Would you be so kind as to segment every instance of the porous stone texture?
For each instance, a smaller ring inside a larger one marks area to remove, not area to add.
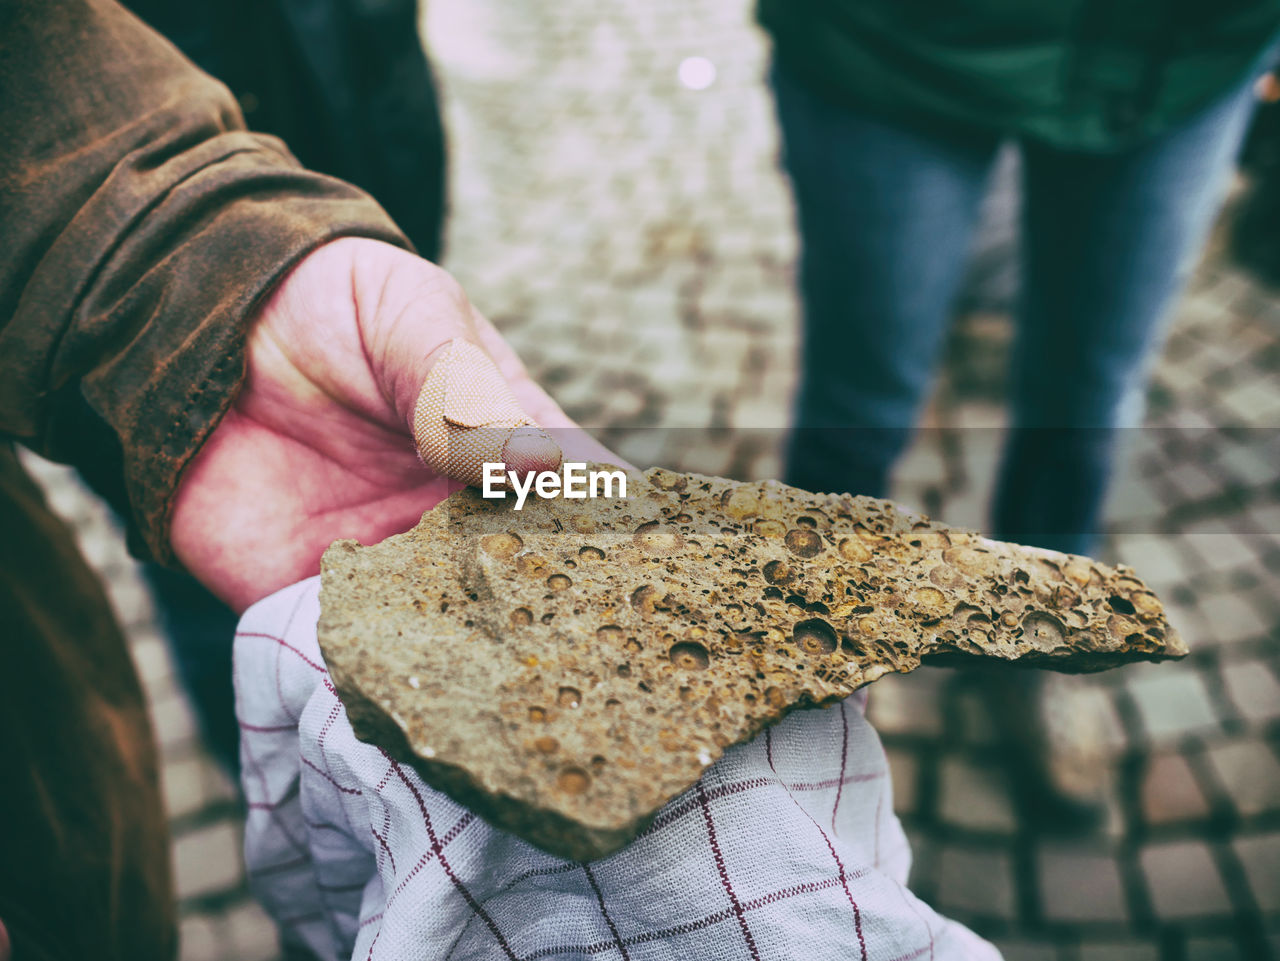
[[[1186,653],[1154,594],[1129,569],[993,542],[871,498],[806,493],[774,482],[745,483],[657,469],[628,475],[627,498],[529,499],[521,511],[467,489],[427,513],[417,528],[371,547],[338,541],[324,554],[319,632],[321,648],[357,734],[413,765],[431,783],[496,824],[559,856],[578,859],[600,858],[626,843],[730,745],[748,739],[796,708],[830,704],[888,672],[909,672],[923,663],[976,657],[1069,671],[1091,671],[1138,659],[1157,660]]]

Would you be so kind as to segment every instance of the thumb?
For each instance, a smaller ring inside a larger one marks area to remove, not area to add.
[[[434,472],[475,486],[481,484],[485,463],[504,463],[510,469],[522,472],[558,469],[562,460],[560,447],[524,410],[501,371],[481,346],[459,336],[444,343],[436,353],[415,404],[411,423],[418,452],[426,466]]]

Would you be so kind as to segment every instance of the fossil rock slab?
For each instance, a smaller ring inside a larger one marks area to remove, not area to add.
[[[889,672],[909,672],[924,662],[982,658],[1077,672],[1186,654],[1154,594],[1127,568],[993,542],[870,498],[811,494],[773,482],[751,484],[653,469],[629,475],[627,499],[529,500],[521,511],[467,489],[426,514],[417,528],[369,547],[339,540],[324,554],[318,639],[357,735],[416,767],[425,780],[498,825],[563,858],[588,859],[608,855],[639,833],[661,805],[690,786],[727,746],[750,738],[794,709],[831,703]]]

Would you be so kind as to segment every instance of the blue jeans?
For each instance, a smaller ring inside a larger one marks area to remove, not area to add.
[[[1010,423],[991,511],[994,536],[1079,554],[1094,550],[1119,427],[1137,422],[1144,368],[1166,315],[1210,229],[1252,110],[1252,77],[1175,130],[1132,149],[1110,154],[1072,153],[1029,141],[1019,143],[1023,168],[1022,281],[1009,379]],[[993,131],[915,128],[870,117],[825,99],[776,67],[773,78],[787,169],[792,179],[802,244],[800,283],[805,315],[801,380],[786,467],[787,482],[809,489],[886,495],[892,464],[907,444],[938,362],[947,324],[1001,136]]]

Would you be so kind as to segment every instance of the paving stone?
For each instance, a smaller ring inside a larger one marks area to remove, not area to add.
[[[1003,439],[1000,431],[981,427],[959,428],[959,436],[963,439],[960,449],[960,469],[963,482],[959,487],[950,490],[939,512],[939,518],[955,525],[981,530],[989,528],[989,508]]]
[[[869,693],[867,708],[868,716],[879,732],[886,735],[909,735],[936,737],[942,733],[943,721],[936,683],[916,679],[929,676],[925,674],[908,677],[883,677]]]
[[[1152,825],[1208,817],[1210,808],[1186,760],[1179,754],[1165,753],[1151,757],[1141,788],[1141,800],[1143,815]]]
[[[1215,640],[1225,644],[1264,639],[1274,626],[1273,622],[1263,617],[1247,597],[1240,593],[1214,593],[1196,597],[1200,612]]]
[[[938,851],[936,870],[936,903],[944,913],[992,918],[1010,919],[1015,915],[1016,903],[1012,858],[1004,851],[971,846],[947,845]]]
[[[1005,961],[1059,961],[1060,955],[1057,948],[1051,943],[1043,941],[1035,941],[1018,938],[999,938],[992,940]]]
[[[1188,501],[1202,500],[1217,494],[1221,488],[1221,481],[1206,471],[1198,463],[1186,462],[1172,467],[1164,472],[1163,479],[1177,489],[1181,498]]]
[[[1228,914],[1232,907],[1221,877],[1207,845],[1200,840],[1187,840],[1147,846],[1140,853],[1139,860],[1155,913],[1161,919],[1170,920]]]
[[[1105,757],[1119,756],[1134,739],[1126,729],[1116,706],[1116,686],[1121,674],[1114,672],[1091,676],[1048,674],[1042,678],[1044,695],[1052,705],[1051,713],[1057,716],[1079,718],[1077,726],[1081,744],[1097,740]]]
[[[1135,941],[1128,942],[1087,942],[1080,945],[1078,957],[1079,961],[1159,961],[1159,950],[1154,944]]]
[[[921,431],[911,446],[895,466],[893,479],[895,485],[906,485],[923,483],[939,484],[946,478],[947,466],[942,454],[931,432]]]
[[[178,760],[166,760],[162,767],[161,775],[162,787],[167,812],[170,819],[182,817],[199,811],[207,801],[206,779],[204,769],[207,763],[199,754]]]
[[[1214,366],[1221,370],[1239,367],[1238,374],[1246,376],[1249,370],[1248,362],[1252,347],[1235,339],[1222,337],[1220,330],[1217,334],[1210,328],[1191,331],[1198,337],[1200,353]],[[1247,282],[1241,285],[1241,290],[1248,290]],[[1220,300],[1218,304],[1219,310],[1222,305]]]
[[[949,423],[956,428],[973,432],[965,434],[966,444],[976,441],[974,458],[984,460],[984,467],[974,473],[988,473],[993,475],[998,464],[998,455],[1003,443],[1002,433],[1009,421],[1008,412],[1004,405],[991,403],[963,397],[948,411]]]
[[[1264,912],[1272,916],[1280,915],[1280,831],[1267,834],[1239,837],[1233,842],[1232,846],[1243,867],[1255,899]]]
[[[1235,939],[1220,937],[1192,937],[1185,944],[1185,960],[1190,961],[1244,961],[1244,956],[1238,943]]]
[[[1245,424],[1263,426],[1280,426],[1280,419],[1276,418],[1280,411],[1277,407],[1277,393],[1273,384],[1260,379],[1254,379],[1235,383],[1218,394],[1216,399],[1229,413],[1234,421]]]
[[[1187,434],[1204,433],[1218,430],[1219,426],[1215,419],[1204,407],[1204,397],[1183,397],[1183,404],[1176,406],[1168,412],[1161,426],[1165,428]]]
[[[1202,680],[1195,671],[1189,668],[1161,665],[1159,673],[1143,669],[1140,665],[1131,670],[1128,689],[1138,707],[1148,736],[1157,742],[1217,728],[1218,722]]]
[[[913,891],[928,890],[930,898],[936,885],[936,851],[942,845],[933,833],[916,827],[920,823],[918,819],[910,819],[904,823],[904,832],[908,842],[912,856],[908,879],[908,883]]]
[[[56,514],[76,530],[100,522],[107,510],[100,500],[87,489],[73,468],[46,460],[19,445],[17,449],[20,460],[24,467],[43,488],[48,505]]]
[[[758,452],[754,458],[746,462],[743,477],[754,479],[760,479],[780,476],[783,470],[781,454],[776,450],[769,449]]]
[[[233,778],[225,771],[223,767],[202,750],[201,755],[203,762],[204,787],[208,804],[227,803],[234,803],[241,799],[240,788]]]
[[[1205,569],[1216,572],[1232,571],[1256,567],[1261,545],[1256,536],[1245,532],[1242,517],[1238,514],[1212,516],[1183,528],[1182,542],[1195,553]]]
[[[895,812],[900,816],[911,814],[915,811],[918,801],[919,764],[915,753],[899,748],[891,748],[886,751],[891,777]]]
[[[176,692],[154,701],[150,704],[152,724],[163,752],[187,745],[196,737],[195,719],[191,707],[183,695]]]
[[[1245,515],[1253,529],[1266,536],[1273,544],[1280,536],[1280,503],[1257,504],[1249,508]]]
[[[229,909],[224,916],[226,937],[231,949],[231,956],[240,961],[271,961],[280,954],[279,938],[275,924],[255,902],[245,901]]]
[[[967,528],[980,530],[988,528],[988,508],[990,497],[990,487],[978,481],[966,480],[963,484],[947,489],[938,509],[931,515],[947,523]]]
[[[1037,870],[1041,911],[1045,918],[1054,922],[1107,921],[1123,922],[1129,917],[1120,873],[1115,858],[1105,853],[1092,853],[1056,845],[1041,845],[1037,858]]]
[[[943,819],[950,824],[975,830],[1012,834],[1016,829],[1017,823],[1009,793],[1001,771],[996,768],[980,768],[963,759],[953,757],[942,760],[939,770],[938,809]]]
[[[1171,543],[1171,538],[1152,534],[1123,535],[1118,540],[1118,553],[1121,560],[1135,569],[1138,574],[1159,592],[1162,588],[1185,582],[1192,576],[1193,571],[1188,561],[1175,544]]]
[[[1277,473],[1276,464],[1280,457],[1280,451],[1275,450],[1273,445],[1258,441],[1256,432],[1250,432],[1243,443],[1225,445],[1219,453],[1218,466],[1234,481],[1250,487],[1258,487],[1275,481]]]
[[[1162,527],[1167,511],[1151,494],[1148,483],[1136,474],[1136,466],[1121,467],[1113,481],[1106,508],[1107,526],[1123,536],[1151,536]]]
[[[156,631],[150,627],[141,627],[130,631],[130,650],[141,680],[149,692],[152,687],[171,680],[174,672],[167,646]]]
[[[1099,831],[1099,836],[1113,842],[1120,840],[1125,836],[1129,829],[1129,820],[1120,795],[1114,783],[1109,784],[1104,797],[1105,814],[1103,823]]]
[[[1209,750],[1208,757],[1222,784],[1230,796],[1237,811],[1244,817],[1280,809],[1280,762],[1266,743],[1258,740],[1251,740],[1216,746]]]
[[[90,567],[99,572],[118,566],[133,565],[126,552],[118,531],[112,523],[101,517],[96,517],[76,529],[78,545]]]
[[[1096,716],[1100,735],[1106,748],[1113,756],[1117,756],[1131,745],[1131,737],[1118,713],[1113,692],[1099,687],[1088,702]]]
[[[780,391],[758,397],[737,400],[734,404],[730,424],[735,430],[768,430],[778,432],[780,442],[782,430],[788,425],[790,417],[790,409],[778,404],[775,398]]]
[[[193,915],[181,920],[179,932],[179,961],[218,961],[225,957],[222,940],[219,936],[218,925],[211,918],[201,915]]]
[[[237,826],[229,822],[220,822],[181,835],[174,840],[175,885],[179,899],[188,898],[233,889],[239,886],[243,880],[241,832]]]
[[[679,469],[714,476],[725,476],[729,464],[730,452],[720,445],[700,447],[686,451],[679,459]]]
[[[1165,612],[1170,624],[1182,637],[1192,651],[1208,648],[1218,644],[1215,631],[1194,600],[1189,604],[1180,603],[1176,595],[1171,598],[1166,590]]]
[[[975,746],[993,745],[998,739],[998,733],[992,721],[990,712],[981,695],[975,691],[958,693],[955,697],[955,703],[960,722],[960,735],[964,745]]]
[[[130,563],[128,574],[111,578],[108,586],[110,600],[120,625],[128,632],[145,625],[154,620],[155,614],[150,590],[142,578],[139,566]]]
[[[1222,676],[1232,702],[1245,718],[1256,723],[1262,723],[1280,717],[1280,685],[1270,664],[1259,659],[1232,662],[1222,667]]]

